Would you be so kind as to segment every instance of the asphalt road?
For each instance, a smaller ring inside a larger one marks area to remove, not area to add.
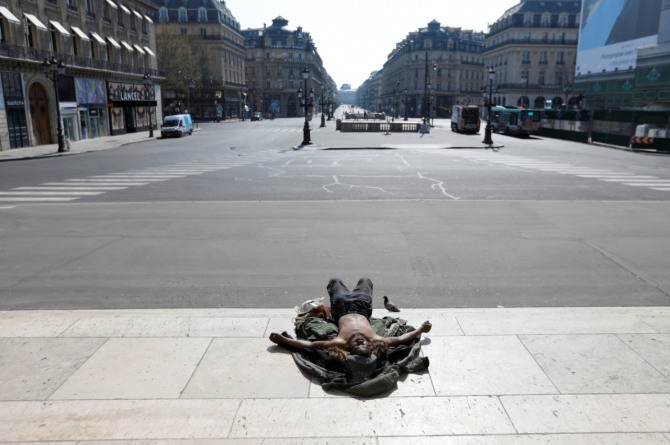
[[[478,307],[670,305],[670,158],[541,138],[521,139],[494,134],[503,150],[440,149],[427,144],[400,144],[394,149],[354,150],[291,150],[303,135],[299,119],[201,125],[200,131],[187,138],[153,141],[82,155],[0,163],[0,309],[47,309],[211,307],[291,307],[306,299],[326,296],[325,284],[334,275],[353,285],[360,276],[369,276],[375,284],[376,306],[384,294],[403,307]],[[448,121],[434,129],[432,137],[459,145],[468,137],[449,132]],[[330,128],[313,131],[312,140],[337,134]]]

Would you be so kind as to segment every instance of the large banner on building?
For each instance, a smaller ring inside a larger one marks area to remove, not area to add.
[[[664,0],[583,0],[580,24],[581,22],[577,59],[577,75],[583,75],[631,69],[635,68],[638,47],[657,43],[661,13],[661,6]]]

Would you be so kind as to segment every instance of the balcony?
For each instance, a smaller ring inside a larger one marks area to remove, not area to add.
[[[38,49],[20,45],[16,45],[4,43],[0,43],[0,56],[36,64],[41,70],[41,65],[45,59],[50,59],[54,56],[70,68],[79,68],[97,71],[124,73],[143,75],[147,73],[153,77],[165,77],[164,71],[160,70],[150,69],[144,66],[135,66],[97,59],[76,56],[69,54],[55,53],[48,50]]]

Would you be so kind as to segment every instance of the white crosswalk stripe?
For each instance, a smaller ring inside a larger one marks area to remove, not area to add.
[[[567,164],[551,162],[506,155],[499,155],[495,153],[470,153],[463,152],[455,154],[472,160],[523,168],[574,176],[586,179],[593,179],[605,182],[618,183],[624,185],[636,187],[646,187],[651,190],[660,191],[670,191],[670,179],[663,179],[655,176],[643,175],[636,175],[630,172],[622,172],[610,171],[605,169],[585,167]]]
[[[0,191],[0,203],[36,203],[69,202],[83,197],[100,195],[106,192],[126,190],[130,187],[140,186],[207,173],[215,172],[271,160],[277,154],[273,150],[243,157],[243,159],[224,157],[207,162],[185,162],[173,165],[165,165],[105,174],[64,180],[59,182],[46,182],[33,187],[24,186],[5,191]]]

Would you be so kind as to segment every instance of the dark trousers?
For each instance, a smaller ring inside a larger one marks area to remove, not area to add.
[[[373,284],[369,278],[361,278],[358,282],[356,287],[353,291],[349,291],[340,278],[333,278],[328,283],[327,288],[330,298],[332,316],[337,322],[343,315],[355,313],[365,316],[369,319],[372,314],[372,302]]]

